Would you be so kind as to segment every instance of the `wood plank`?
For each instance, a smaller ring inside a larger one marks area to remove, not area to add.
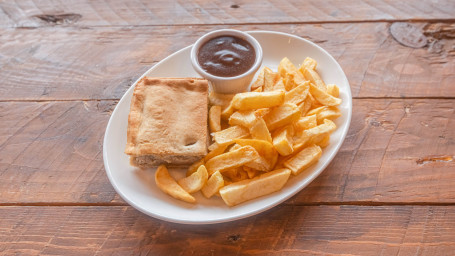
[[[455,249],[455,206],[310,206],[279,206],[259,215],[242,220],[229,223],[209,225],[186,225],[169,223],[150,218],[127,206],[115,207],[0,207],[0,251],[7,255],[19,254],[36,255],[170,255],[326,255],[451,255]]]
[[[0,46],[0,100],[109,99],[119,99],[132,83],[150,67],[170,54],[193,43],[198,37],[209,31],[229,26],[197,26],[159,27],[111,28],[44,28],[27,30],[21,29],[7,29],[0,30],[3,42]],[[395,41],[388,31],[389,23],[358,23],[356,24],[290,25],[250,25],[233,27],[242,30],[273,30],[295,34],[319,44],[334,56],[343,68],[350,82],[354,97],[455,97],[455,52],[453,48],[455,44],[455,38],[449,34],[454,24],[438,24],[412,23],[429,31],[441,39],[433,38],[435,43],[420,49],[406,47]]]
[[[353,115],[348,135],[341,149],[334,160],[325,171],[298,196],[293,203],[299,203],[319,201],[340,201],[347,202],[352,201],[385,202],[455,202],[455,190],[452,183],[455,178],[455,139],[455,133],[451,127],[455,127],[455,100],[429,100],[425,99],[411,100],[383,100],[354,100]]]
[[[85,0],[81,1],[74,0],[42,1],[31,0],[22,2],[1,1],[0,6],[0,24],[5,27],[32,27],[60,25],[92,26],[155,25],[202,24],[286,23],[291,22],[318,22],[363,21],[455,19],[455,3],[449,0],[431,1],[415,1],[409,0],[399,1],[387,0],[373,1],[349,0],[337,1],[330,0],[318,1],[277,0],[247,1],[175,1],[162,1],[146,2],[138,0],[124,1],[120,0],[94,1]]]
[[[296,205],[324,202],[378,202],[455,203],[455,189],[453,185],[455,164],[454,158],[455,146],[455,101],[439,99],[360,99],[354,101],[353,117],[347,138],[338,154],[326,170],[308,187],[287,202]],[[115,103],[111,101],[102,101],[76,102],[4,102],[0,104],[0,204],[55,203],[78,203],[99,204],[122,203],[106,177],[102,160],[102,139],[110,113]]]
[[[116,101],[91,101],[89,102],[66,102],[0,103],[1,136],[0,141],[0,171],[1,183],[0,196],[3,202],[18,202],[22,201],[47,202],[58,201],[81,202],[109,202],[119,200],[117,196],[110,185],[105,173],[102,158],[102,142],[104,133],[110,113],[115,105]]]

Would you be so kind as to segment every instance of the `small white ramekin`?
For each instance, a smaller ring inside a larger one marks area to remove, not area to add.
[[[262,63],[263,55],[261,46],[255,38],[244,32],[231,29],[223,29],[219,30],[213,31],[204,35],[198,39],[191,49],[191,62],[194,69],[198,73],[203,77],[211,82],[212,88],[216,93],[231,94],[247,91],[252,79]],[[230,77],[225,77],[215,76],[204,71],[199,64],[197,55],[200,48],[203,44],[211,39],[220,36],[234,36],[245,40],[250,43],[255,51],[256,57],[254,64],[250,69],[241,75]]]

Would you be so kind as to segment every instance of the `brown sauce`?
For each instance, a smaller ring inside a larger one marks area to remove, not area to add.
[[[212,39],[203,44],[199,50],[198,55],[198,61],[203,70],[213,75],[223,77],[231,77],[241,75],[250,69],[254,64],[256,57],[255,51],[252,45],[244,39],[232,36],[220,36]]]

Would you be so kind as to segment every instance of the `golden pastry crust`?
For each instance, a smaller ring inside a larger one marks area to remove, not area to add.
[[[208,83],[206,79],[192,78],[158,78],[144,77],[137,84],[134,90],[128,119],[127,142],[125,153],[131,156],[132,165],[143,166],[152,166],[164,163],[180,165],[193,162],[195,158],[202,158],[207,152],[207,129]],[[135,158],[150,159],[150,161],[135,162]]]

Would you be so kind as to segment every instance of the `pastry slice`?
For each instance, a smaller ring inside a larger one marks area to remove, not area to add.
[[[207,126],[208,84],[207,80],[198,78],[160,78],[144,77],[137,84],[134,90],[128,119],[127,142],[125,153],[129,155],[131,165],[143,168],[157,166],[163,164],[170,166],[188,165],[204,157],[207,152]]]

